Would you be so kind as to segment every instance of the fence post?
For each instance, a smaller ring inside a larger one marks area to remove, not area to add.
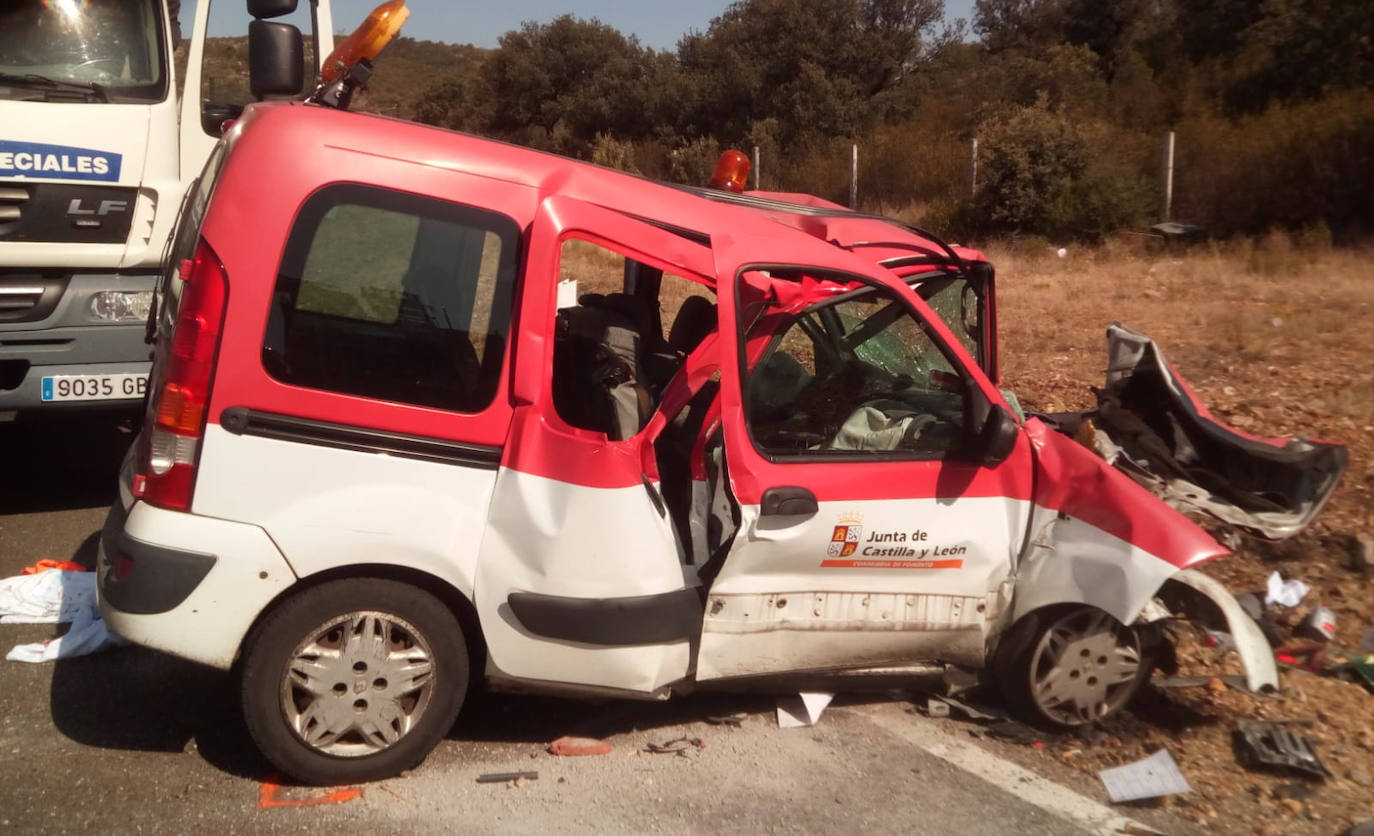
[[[756,191],[760,189],[760,147],[757,145],[753,145],[753,189]]]
[[[849,198],[849,208],[857,210],[858,183],[858,159],[859,151],[857,143],[852,145],[851,174]]]
[[[1161,207],[1161,222],[1167,222],[1171,219],[1175,141],[1175,131],[1169,131],[1165,134],[1163,145],[1162,175],[1163,185]]]
[[[968,164],[969,192],[970,199],[976,197],[977,187],[977,167],[978,139],[974,136],[970,141],[970,146]]]

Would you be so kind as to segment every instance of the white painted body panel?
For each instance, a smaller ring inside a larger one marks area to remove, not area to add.
[[[1007,595],[1030,503],[995,497],[950,500],[902,499],[820,503],[818,513],[806,518],[761,516],[758,506],[742,506],[740,530],[708,598],[696,678],[707,679],[791,670],[816,670],[901,663],[934,658],[974,665],[981,664],[988,632],[1010,602]],[[851,554],[839,555],[831,547],[838,527],[860,528]],[[934,568],[933,561],[961,560],[958,568]],[[824,562],[857,564],[825,566]]]
[[[497,471],[250,436],[235,436],[217,425],[209,425],[204,439],[193,505],[194,513],[243,521],[263,528],[271,537],[298,575],[305,577],[321,571],[356,564],[388,564],[419,569],[443,579],[471,597],[475,568]]]
[[[683,564],[669,523],[655,511],[644,487],[606,489],[577,486],[504,468],[500,469],[488,530],[482,544],[475,600],[492,663],[508,676],[649,693],[686,675],[690,662],[689,641],[622,647],[602,647],[548,639],[531,634],[515,620],[506,601],[511,592],[522,591],[578,598],[616,598],[668,592],[684,588]]]
[[[1164,583],[1179,570],[1177,566],[1085,522],[1037,506],[1029,546],[1018,573],[1013,620],[1047,605],[1066,603],[1083,603],[1102,609],[1124,624],[1132,623]]]
[[[101,615],[113,631],[133,642],[221,669],[229,669],[249,628],[266,606],[297,579],[265,531],[253,525],[157,508],[138,501],[131,506],[124,529],[129,536],[161,547],[213,554],[217,562],[182,604],[167,612],[147,615],[126,614],[101,601]],[[102,582],[107,569],[103,557],[98,562]]]

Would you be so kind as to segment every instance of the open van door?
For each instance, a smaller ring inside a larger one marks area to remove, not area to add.
[[[702,592],[669,516],[655,462],[654,438],[663,425],[645,388],[643,354],[652,337],[630,294],[618,292],[626,272],[645,266],[697,282],[709,291],[712,263],[708,247],[622,214],[566,197],[550,197],[540,206],[532,227],[521,299],[513,381],[514,418],[499,470],[476,572],[475,602],[489,653],[488,677],[540,681],[638,695],[666,696],[666,686],[688,675],[691,643],[700,630]],[[558,279],[582,275],[585,290],[589,272],[607,293],[584,294],[575,306],[558,309]]]
[[[1027,531],[1032,485],[1031,447],[997,391],[936,315],[908,288],[865,263],[817,242],[814,251],[798,252],[794,242],[769,260],[769,242],[734,242],[717,248],[721,336],[735,356],[722,363],[721,434],[716,453],[739,525],[716,545],[696,673],[698,680],[789,672],[893,665],[933,659],[981,666],[990,633],[1009,611],[1012,575]]]

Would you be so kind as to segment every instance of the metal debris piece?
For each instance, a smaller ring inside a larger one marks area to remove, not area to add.
[[[522,772],[488,773],[479,775],[476,780],[479,783],[503,783],[521,780],[534,780],[538,779],[538,772],[532,771],[520,771]]]
[[[681,737],[661,744],[649,742],[642,751],[652,754],[674,754],[681,757],[689,757],[706,748],[705,742],[700,738]]]
[[[1233,733],[1233,742],[1238,760],[1247,768],[1272,768],[1292,770],[1321,779],[1330,777],[1331,773],[1321,762],[1310,739],[1293,733],[1278,724],[1265,722],[1239,721]]]
[[[1248,689],[1243,675],[1223,675],[1221,676],[1178,676],[1156,677],[1150,681],[1156,687],[1166,689],[1208,686],[1213,680],[1219,681],[1225,685],[1237,690],[1244,691]]]
[[[1322,605],[1316,605],[1308,613],[1295,632],[1296,636],[1323,641],[1331,641],[1336,635],[1336,618],[1334,612]]]
[[[732,728],[741,728],[743,721],[749,716],[745,713],[742,712],[733,714],[710,716],[706,717],[706,722],[715,725],[721,725],[728,726]]]
[[[944,718],[950,716],[950,705],[941,699],[931,697],[927,699],[925,706],[925,712],[927,716],[934,718]]]

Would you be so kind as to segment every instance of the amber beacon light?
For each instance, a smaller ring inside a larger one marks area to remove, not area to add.
[[[349,68],[363,60],[371,62],[395,36],[411,13],[402,0],[389,0],[375,8],[358,28],[340,43],[330,54],[322,65],[320,73],[322,85],[331,83]]]
[[[749,159],[743,152],[734,149],[723,152],[719,158],[709,183],[710,187],[741,194],[745,190],[751,166]]]

